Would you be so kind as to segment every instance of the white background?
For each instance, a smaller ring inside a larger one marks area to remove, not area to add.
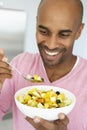
[[[25,11],[27,15],[26,27],[25,34],[24,49],[24,51],[28,51],[33,53],[37,52],[37,48],[36,44],[35,33],[36,25],[35,27],[36,21],[36,12],[38,5],[40,1],[41,0],[0,0],[0,2],[3,2],[3,6],[0,7],[3,8],[17,9],[21,10],[20,9]],[[78,39],[75,44],[74,51],[73,50],[74,54],[75,54],[79,55],[87,59],[87,14],[86,16],[87,8],[87,0],[82,0],[84,7],[84,17],[83,22],[85,23],[85,27],[80,38],[79,37],[79,41]]]
[[[37,2],[41,0],[36,0],[38,1],[35,1],[34,7],[32,7],[33,9],[30,16],[29,14],[28,17],[28,24],[26,36],[25,49],[27,51],[32,52],[34,52],[32,53],[37,52],[37,50],[35,38],[35,28],[36,14],[36,9],[39,2]],[[82,56],[82,57],[87,59],[87,13],[86,15],[87,9],[87,0],[82,0],[84,7],[84,14],[83,21],[85,24],[85,25],[80,38],[75,42],[73,53],[78,55]]]
[[[36,25],[35,27],[36,21],[36,12],[38,5],[40,1],[41,0],[4,0],[0,1],[1,2],[3,2],[3,7],[0,8],[6,8],[17,9],[21,10],[20,9],[24,10],[27,14],[26,28],[25,37],[24,47],[24,51],[28,51],[33,53],[37,52],[37,48],[36,44],[35,33]],[[87,0],[82,0],[84,7],[84,17],[83,22],[85,23],[85,27],[80,38],[79,37],[79,41],[78,39],[75,44],[74,51],[73,50],[74,54],[75,54],[79,55],[87,59],[87,14],[86,16],[87,8]]]

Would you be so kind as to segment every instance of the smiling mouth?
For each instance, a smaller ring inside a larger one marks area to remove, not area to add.
[[[65,47],[64,46],[59,48],[60,47],[57,47],[53,49],[49,49],[46,45],[40,44],[39,45],[39,49],[41,53],[42,57],[44,57],[49,60],[54,60],[54,58],[58,58],[60,56],[64,54],[62,53],[65,53],[67,51]]]
[[[50,52],[46,50],[45,49],[45,53],[50,56],[55,56],[59,54],[60,52],[59,51],[55,52]]]

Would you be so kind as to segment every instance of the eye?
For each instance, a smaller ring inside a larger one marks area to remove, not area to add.
[[[43,35],[48,35],[48,32],[45,30],[39,30],[39,32]]]
[[[70,36],[70,34],[65,33],[61,33],[60,32],[59,37],[66,38]]]

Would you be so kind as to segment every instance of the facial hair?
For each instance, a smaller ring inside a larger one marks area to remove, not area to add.
[[[65,53],[67,49],[63,46],[57,47],[52,49],[48,49],[50,48],[42,43],[41,43],[39,44],[38,45],[39,51],[40,53],[44,64],[50,67],[53,67],[57,65],[62,62],[63,58],[63,54]]]

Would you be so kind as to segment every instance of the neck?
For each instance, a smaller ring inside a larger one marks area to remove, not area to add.
[[[69,58],[71,59],[66,62],[63,62],[57,65],[58,66],[49,67],[45,65],[44,64],[46,72],[48,77],[50,81],[51,82],[55,81],[61,78],[70,72],[75,64],[77,58],[76,57],[76,56],[71,57],[73,58]]]

